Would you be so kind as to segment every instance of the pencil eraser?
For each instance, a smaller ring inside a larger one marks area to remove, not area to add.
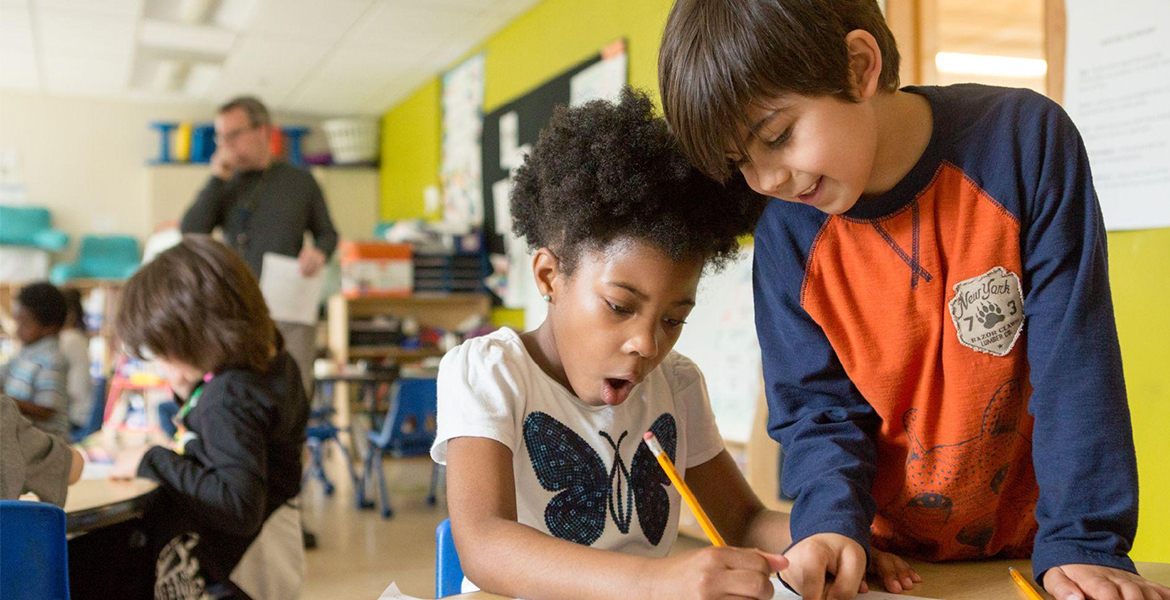
[[[653,433],[648,431],[644,434],[643,439],[647,441],[649,441],[655,437]]]

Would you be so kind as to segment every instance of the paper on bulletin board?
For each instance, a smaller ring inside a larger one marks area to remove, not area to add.
[[[601,99],[617,102],[620,98],[620,93],[627,80],[628,63],[624,40],[617,40],[602,50],[602,59],[572,77],[570,81],[570,106],[578,106],[595,99]]]
[[[745,443],[749,440],[761,387],[761,352],[755,330],[752,278],[752,252],[750,248],[742,251],[737,262],[728,266],[722,273],[705,275],[700,284],[695,306],[674,349],[694,361],[704,375],[717,425],[725,440]]]
[[[1165,52],[1165,41],[1170,35],[1170,3],[1165,0],[1128,0],[1124,2],[1102,2],[1098,0],[1067,0],[1067,39],[1064,105],[1083,137],[1106,227],[1111,230],[1142,229],[1170,226],[1170,83],[1170,53]]]
[[[483,119],[484,83],[484,55],[479,53],[445,73],[442,78],[442,136],[440,178],[442,184],[443,214],[445,220],[475,227],[483,222],[481,143]]]

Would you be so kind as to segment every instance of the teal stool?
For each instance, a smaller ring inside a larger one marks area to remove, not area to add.
[[[68,235],[61,231],[52,228],[49,209],[37,207],[22,207],[0,206],[0,245],[31,247],[51,251],[58,251],[68,244]]]
[[[50,274],[50,281],[57,286],[75,279],[101,279],[124,280],[134,273],[140,265],[140,253],[137,240],[129,236],[110,235],[112,236],[85,236],[82,240],[79,253],[76,262],[60,264],[53,267]]]

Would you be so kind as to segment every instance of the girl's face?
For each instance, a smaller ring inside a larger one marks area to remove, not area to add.
[[[567,276],[558,269],[542,270],[539,255],[535,263],[538,283],[542,293],[551,295],[548,318],[535,333],[556,377],[584,402],[591,405],[619,405],[627,399],[632,389],[652,371],[672,349],[693,306],[704,263],[699,256],[675,262],[657,248],[635,240],[617,240],[601,251],[584,250],[572,275]]]
[[[172,389],[182,397],[188,397],[197,384],[203,379],[205,373],[198,368],[183,362],[157,357],[156,362],[160,365],[164,377],[170,385]]]

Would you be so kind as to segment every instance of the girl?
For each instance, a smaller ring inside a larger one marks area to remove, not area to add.
[[[118,335],[135,354],[160,363],[181,407],[177,420],[178,430],[173,448],[155,446],[125,453],[115,465],[112,477],[147,477],[160,483],[159,499],[145,517],[155,579],[154,598],[294,597],[303,575],[303,552],[298,512],[288,504],[300,493],[301,457],[309,408],[297,365],[283,347],[258,286],[247,266],[233,251],[204,235],[187,235],[180,244],[164,252],[137,272],[125,286],[115,319]]]
[[[738,252],[737,236],[749,232],[764,203],[745,190],[723,188],[689,167],[646,95],[625,90],[619,104],[596,101],[576,109],[559,109],[516,177],[511,202],[515,231],[534,250],[533,273],[549,312],[539,328],[522,334],[506,329],[466,342],[443,358],[438,379],[439,423],[432,458],[448,465],[449,512],[458,552],[466,577],[483,589],[506,596],[542,599],[719,598],[772,598],[774,591],[768,575],[788,565],[781,553],[790,543],[787,515],[765,510],[722,445],[699,369],[689,360],[671,351],[693,305],[703,268],[720,268]],[[653,431],[730,546],[666,557],[677,536],[680,499],[641,440],[646,431]],[[911,575],[904,562],[886,561],[891,570]]]

